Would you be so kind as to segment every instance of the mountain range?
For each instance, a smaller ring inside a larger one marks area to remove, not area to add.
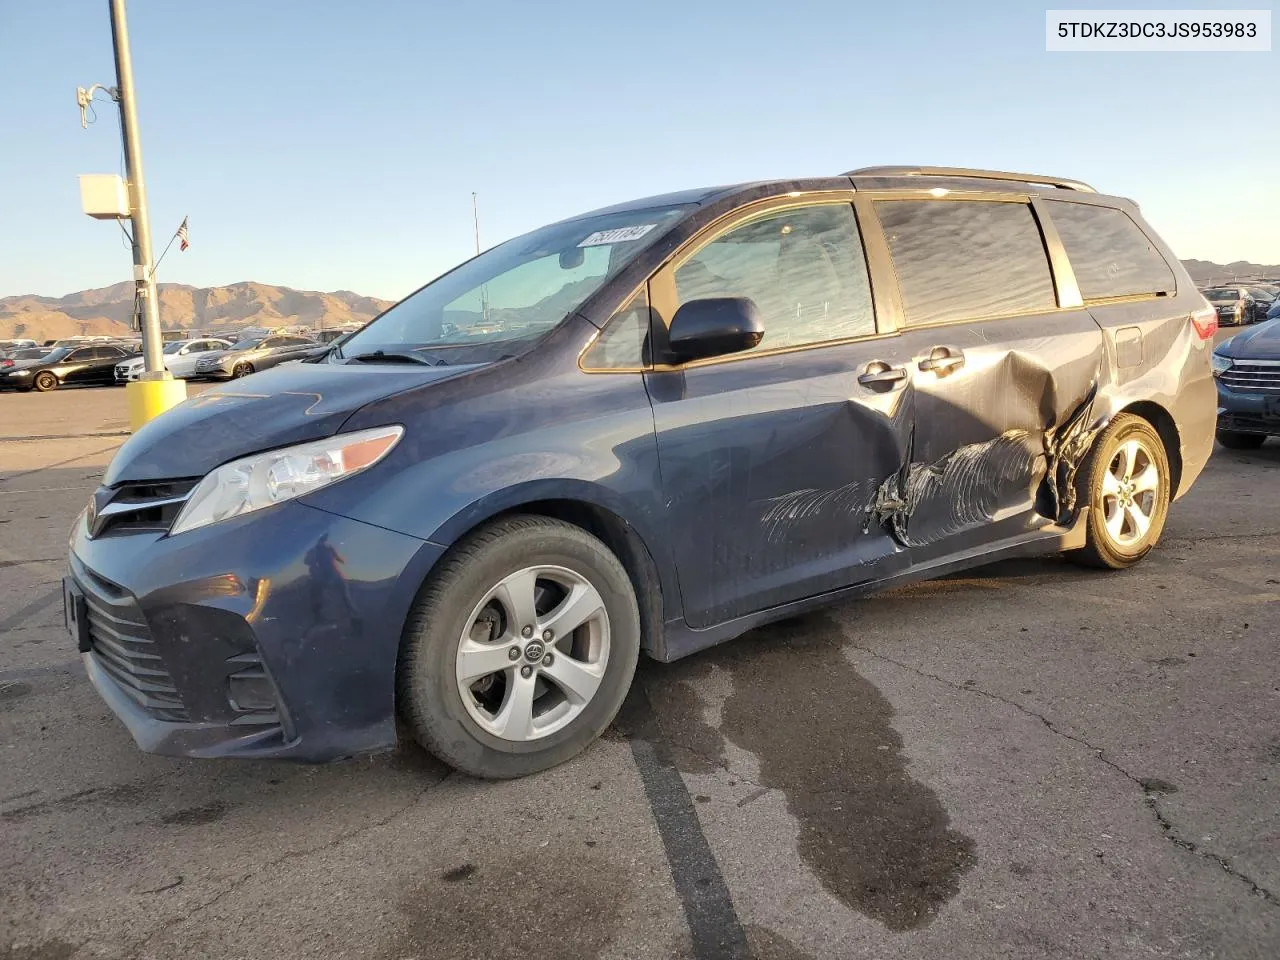
[[[275,326],[301,324],[319,329],[364,322],[389,307],[392,302],[347,291],[317,292],[247,281],[224,286],[199,288],[182,284],[160,283],[158,292],[160,321],[165,329],[236,328],[246,326]],[[0,339],[19,337],[41,340],[79,335],[128,335],[133,308],[134,284],[127,281],[106,287],[82,291],[58,298],[27,295],[0,298]]]
[[[305,325],[318,329],[366,321],[391,306],[392,302],[343,290],[332,292],[305,291],[250,281],[214,287],[199,287],[170,283],[159,283],[159,308],[162,327],[166,329],[199,329],[259,326]],[[128,335],[133,307],[133,282],[123,282],[107,287],[82,291],[57,298],[32,295],[0,297],[0,339],[23,337],[42,340],[80,335]],[[1226,265],[1192,259],[1182,261],[1196,283],[1224,283],[1238,277],[1280,276],[1280,265],[1263,265],[1240,260]]]
[[[1280,265],[1265,265],[1244,261],[1238,261],[1223,265],[1207,261],[1191,259],[1182,261],[1194,281],[1203,284],[1210,283],[1215,284],[1228,283],[1239,278],[1257,278],[1261,277],[1280,278]]]

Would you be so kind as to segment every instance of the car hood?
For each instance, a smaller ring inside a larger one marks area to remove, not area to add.
[[[1229,358],[1242,360],[1253,359],[1280,359],[1280,318],[1276,318],[1252,327],[1232,338],[1217,351],[1221,355]]]
[[[398,392],[469,373],[481,365],[437,367],[329,364],[291,364],[253,375],[251,380],[234,381],[194,396],[141,428],[116,453],[103,478],[103,484],[200,477],[221,464],[251,453],[331,436],[360,407]]]

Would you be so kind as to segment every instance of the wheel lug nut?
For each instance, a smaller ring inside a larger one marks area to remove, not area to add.
[[[552,629],[547,629],[543,631],[542,636],[543,641],[548,642],[552,640],[554,635]]]
[[[519,659],[521,655],[520,648],[513,645],[509,650],[509,660],[515,661]]]
[[[527,679],[531,676],[533,671],[531,666],[526,665],[521,668],[520,673],[523,678]]]
[[[522,628],[521,633],[524,638],[530,638],[533,634],[533,627],[527,625]]]
[[[544,657],[542,662],[544,666],[551,666],[554,661],[554,657],[551,653],[547,653]]]

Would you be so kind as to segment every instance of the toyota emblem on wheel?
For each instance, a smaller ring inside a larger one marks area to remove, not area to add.
[[[524,654],[526,659],[531,663],[535,663],[541,660],[544,654],[545,650],[543,642],[539,640],[533,640],[525,647]]]

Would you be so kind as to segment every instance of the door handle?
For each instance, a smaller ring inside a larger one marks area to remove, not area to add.
[[[941,375],[945,374],[964,365],[965,359],[963,352],[949,347],[941,346],[932,349],[929,356],[918,363],[919,369],[926,372],[933,371]]]
[[[865,372],[858,377],[858,382],[865,386],[895,386],[905,381],[908,375],[906,369],[899,367],[891,367],[887,364],[877,361],[868,365]]]

